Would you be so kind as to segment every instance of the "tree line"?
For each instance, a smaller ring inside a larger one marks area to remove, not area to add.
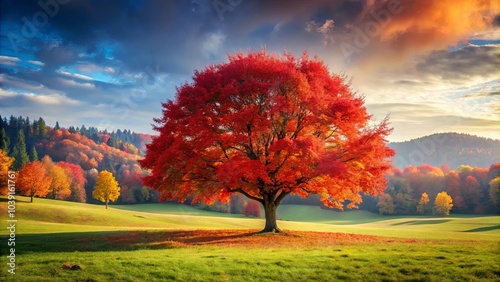
[[[141,178],[149,173],[141,168],[137,162],[141,157],[141,149],[129,142],[133,142],[142,147],[148,143],[150,136],[135,133],[128,130],[119,130],[111,132],[99,131],[93,127],[61,128],[58,123],[53,127],[48,126],[42,117],[31,122],[29,118],[15,117],[5,118],[0,117],[0,148],[3,152],[1,156],[2,184],[6,180],[6,172],[10,169],[18,171],[32,169],[40,164],[32,164],[38,161],[45,166],[45,170],[55,179],[63,179],[54,182],[64,183],[64,173],[70,184],[68,188],[61,189],[66,185],[54,185],[45,196],[52,198],[80,202],[97,202],[92,196],[100,171],[109,171],[116,179],[121,191],[117,203],[124,204],[158,202],[159,196],[157,192],[143,186]],[[388,186],[384,193],[378,196],[363,195],[363,200],[358,208],[370,211],[403,215],[432,213],[433,207],[432,202],[440,192],[445,192],[452,198],[453,204],[452,213],[477,214],[490,214],[499,212],[500,194],[500,162],[487,168],[472,167],[467,165],[462,165],[452,171],[448,166],[434,167],[426,164],[418,166],[408,166],[403,169],[393,167],[385,176],[388,181]],[[228,204],[216,201],[211,205],[199,204],[200,208],[221,212],[244,213],[245,207],[252,201],[247,201],[240,195],[232,195]],[[317,194],[304,198],[293,196],[284,199],[282,204],[305,204],[323,206]],[[423,211],[419,203],[424,192],[431,202]],[[128,144],[119,148],[109,145],[113,143]],[[1,184],[3,194],[5,194],[7,185]],[[7,165],[10,157],[13,163]],[[96,133],[99,141],[95,141]],[[256,215],[256,211],[248,214]]]
[[[419,210],[419,201],[424,193],[431,199],[435,199],[438,194],[445,191],[453,200],[453,205],[452,212],[466,214],[494,214],[499,212],[499,199],[500,163],[491,165],[489,168],[472,167],[467,165],[462,165],[452,171],[448,166],[434,167],[426,164],[419,166],[408,166],[403,170],[394,167],[387,175],[388,181],[388,187],[383,194],[376,198],[378,211],[384,210],[385,214],[397,214],[401,215],[425,213],[430,213],[430,210]],[[381,203],[382,197],[388,205]],[[372,205],[370,208],[373,212],[375,207]]]
[[[1,170],[0,181],[1,185],[0,194],[6,195],[7,172],[11,170],[18,171],[16,178],[20,181],[19,192],[23,195],[31,197],[45,197],[60,200],[95,203],[99,201],[105,202],[112,201],[123,204],[158,202],[159,198],[158,193],[142,185],[141,178],[148,173],[140,167],[137,161],[142,155],[146,145],[151,139],[150,135],[119,129],[110,133],[105,130],[101,132],[94,127],[76,127],[62,128],[57,121],[54,127],[48,126],[42,117],[32,122],[27,118],[11,116],[9,119],[0,117],[0,152]],[[217,202],[210,206],[199,204],[200,208],[213,211],[234,213],[260,217],[260,208],[252,201],[247,201],[242,197],[234,197],[230,204]],[[94,192],[102,172],[110,178],[116,179],[119,192],[108,199],[104,196]]]
[[[158,202],[157,193],[142,185],[141,178],[148,173],[138,165],[137,160],[140,159],[146,144],[150,142],[151,136],[146,134],[135,133],[128,130],[117,130],[112,132],[100,131],[96,128],[83,126],[77,127],[61,128],[58,122],[52,127],[47,125],[43,118],[32,121],[27,117],[12,117],[8,118],[0,116],[0,148],[6,157],[11,157],[13,161],[9,168],[15,171],[19,171],[27,164],[42,160],[44,156],[48,156],[57,166],[71,166],[73,171],[70,175],[83,185],[83,191],[75,190],[68,196],[63,199],[71,201],[97,203],[91,196],[100,171],[106,170],[112,173],[122,188],[121,195],[117,202],[126,204],[131,203]]]
[[[363,195],[363,200],[359,207],[360,209],[382,214],[403,215],[432,214],[434,210],[434,201],[439,193],[444,192],[452,198],[452,205],[451,212],[459,214],[498,214],[500,206],[500,163],[495,163],[488,168],[472,167],[464,164],[453,170],[447,165],[436,167],[425,164],[418,166],[408,165],[402,170],[396,167],[388,171],[385,176],[388,181],[387,187],[382,194],[375,196]],[[317,195],[304,198],[296,196],[286,199],[282,204],[302,204],[322,206]],[[423,206],[420,203],[424,193],[429,200],[429,204]]]

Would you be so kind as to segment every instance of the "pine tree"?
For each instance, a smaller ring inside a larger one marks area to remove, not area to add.
[[[54,128],[55,130],[59,130],[60,128],[58,121],[56,121],[56,124]]]
[[[14,170],[20,170],[22,166],[29,162],[29,157],[26,148],[25,138],[24,133],[22,129],[21,128],[18,132],[18,134],[17,141],[13,149],[12,156],[15,160],[13,166]]]
[[[46,138],[47,137],[47,133],[46,124],[44,120],[40,117],[38,121],[38,137],[42,139]]]
[[[30,160],[31,162],[36,161],[40,160],[39,159],[37,151],[35,147],[36,146],[32,146],[32,148],[30,152]]]
[[[8,155],[10,143],[10,139],[5,130],[5,128],[2,128],[0,132],[0,149],[7,153]]]

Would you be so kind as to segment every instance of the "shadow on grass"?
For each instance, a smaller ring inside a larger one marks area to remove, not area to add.
[[[392,224],[393,226],[406,225],[419,225],[438,224],[445,223],[451,220],[447,219],[437,219],[435,220],[414,220],[401,222]]]
[[[83,251],[87,252],[110,251],[127,251],[147,249],[168,249],[185,246],[194,245],[218,245],[234,239],[249,237],[257,234],[259,232],[250,232],[242,230],[239,232],[225,233],[212,230],[203,231],[199,230],[191,231],[120,231],[98,232],[76,232],[44,234],[20,234],[16,235],[16,244],[15,248],[17,254],[44,252],[68,252]],[[0,236],[1,241],[7,240],[6,236]]]
[[[493,226],[483,227],[477,228],[464,231],[462,232],[484,232],[496,230],[500,230],[500,225],[495,225],[497,226]]]
[[[28,197],[23,197],[25,198],[17,197],[20,195],[15,195],[15,201],[17,202],[21,202],[30,203],[30,198]],[[0,202],[8,202],[9,200],[7,196],[1,196],[0,198]],[[35,199],[33,200],[36,200],[36,196]]]

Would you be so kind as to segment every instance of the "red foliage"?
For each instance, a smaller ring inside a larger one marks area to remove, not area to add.
[[[139,136],[140,140],[140,145],[139,149],[144,152],[146,151],[146,145],[150,144],[152,142],[153,136],[149,134],[137,133],[135,133]]]
[[[58,162],[57,165],[63,168],[66,172],[70,179],[71,183],[70,187],[71,191],[71,195],[69,200],[77,202],[86,202],[85,186],[86,180],[83,169],[78,165],[66,162]]]
[[[139,158],[139,155],[130,154],[106,145],[105,143],[97,144],[92,140],[78,133],[72,133],[63,128],[64,129],[52,131],[50,128],[48,132],[51,139],[43,140],[38,146],[38,148],[43,155],[50,155],[54,161],[64,161],[75,164],[80,165],[83,170],[89,170],[94,168],[98,168],[99,164],[105,159],[110,163],[118,163],[131,166],[135,164]]]
[[[499,176],[500,176],[500,163],[495,163],[490,166],[488,173],[488,179],[490,180],[495,178]]]
[[[449,195],[452,197],[453,201],[454,209],[461,210],[465,210],[467,207],[466,202],[465,204],[464,198],[461,187],[461,183],[460,176],[457,172],[453,171],[451,171],[446,175],[445,180],[445,184],[447,188]]]
[[[463,185],[463,193],[464,199],[469,207],[469,209],[472,209],[480,205],[480,201],[483,196],[484,192],[479,189],[480,185],[478,181],[472,176],[467,176],[464,181],[462,185]]]
[[[255,217],[260,217],[261,215],[261,206],[259,202],[252,200],[250,200],[245,206],[243,212],[244,215]]]
[[[110,135],[108,134],[99,134],[99,139],[100,137],[101,143],[102,143],[106,144],[108,141],[110,137]]]
[[[154,128],[161,134],[150,143],[145,159],[140,162],[143,167],[151,170],[152,174],[144,178],[144,183],[160,192],[163,198],[185,201],[187,196],[193,196],[194,202],[199,201],[210,203],[215,200],[228,201],[230,193],[239,192],[268,206],[276,207],[287,194],[294,194],[305,197],[309,194],[320,194],[325,205],[342,209],[342,202],[349,200],[351,208],[362,202],[360,193],[377,194],[385,188],[384,172],[391,167],[389,158],[394,155],[394,151],[387,147],[385,138],[391,131],[386,120],[374,127],[367,126],[370,118],[363,105],[363,99],[352,93],[342,77],[330,74],[327,67],[318,58],[311,59],[305,54],[298,60],[288,53],[283,56],[272,56],[260,51],[246,55],[238,54],[229,57],[229,63],[211,66],[195,73],[192,84],[186,84],[180,87],[175,100],[163,104],[163,117],[155,121],[160,124]]]
[[[125,170],[123,173],[123,177],[121,181],[121,184],[128,187],[142,187],[142,179],[141,179],[143,176],[142,172],[138,171],[132,173],[128,170]]]

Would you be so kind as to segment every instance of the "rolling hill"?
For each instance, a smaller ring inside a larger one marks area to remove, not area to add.
[[[16,206],[16,218],[23,219],[16,232],[25,234],[77,232],[161,230],[226,229],[261,229],[264,225],[264,219],[245,217],[241,215],[233,215],[201,210],[194,207],[175,203],[140,204],[124,206],[120,205],[111,206],[107,210],[101,205],[78,203],[38,198],[31,204],[27,197],[18,196]],[[415,217],[383,216],[360,210],[341,212],[326,210],[313,206],[283,205],[278,208],[278,215],[281,219],[278,224],[285,230],[333,232],[343,232],[360,234],[408,238],[448,238],[498,240],[500,233],[500,228],[498,224],[499,216],[481,216],[463,215],[444,218],[413,216]],[[6,205],[0,205],[0,213],[7,214]],[[6,235],[8,230],[1,230],[0,235]],[[5,197],[1,197],[0,201],[5,201]]]
[[[428,164],[432,166],[439,167],[447,164],[451,169],[455,169],[461,165],[468,165],[474,167],[479,167],[488,168],[492,164],[500,162],[500,140],[495,140],[466,134],[450,133],[439,133],[403,142],[393,142],[388,145],[396,151],[396,155],[394,159],[394,165],[402,169],[408,165],[417,165]]]

